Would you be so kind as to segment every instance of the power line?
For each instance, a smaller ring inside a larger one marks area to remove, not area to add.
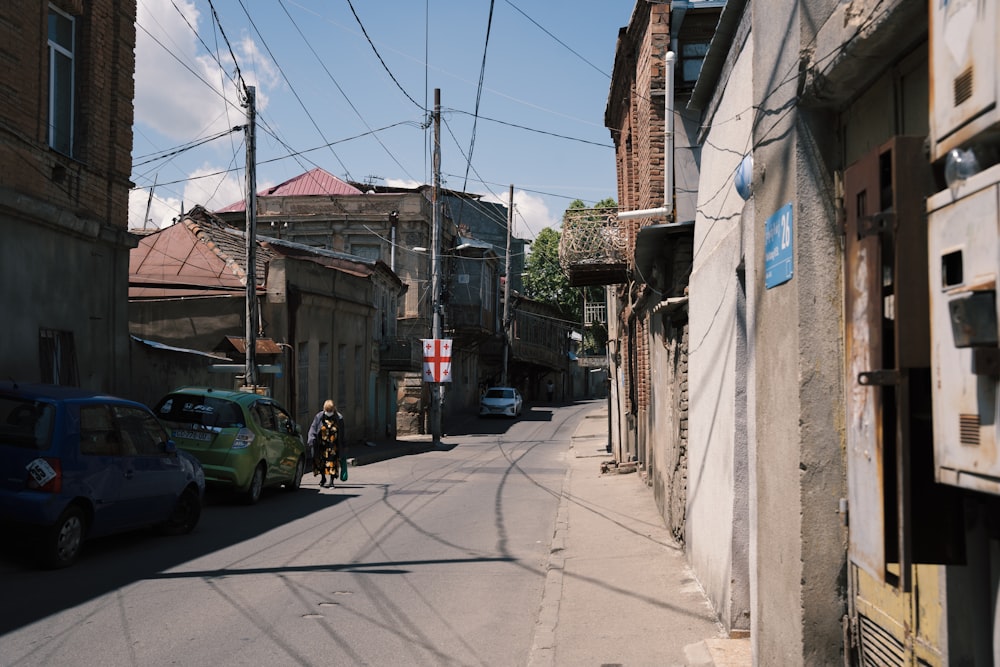
[[[558,43],[591,67],[610,80],[610,75],[599,68],[565,43],[558,38],[552,33],[537,22],[510,0],[505,0],[508,4],[533,24]]]
[[[192,142],[172,150],[139,157],[140,162],[133,162],[132,167],[142,166],[146,164],[178,155],[192,149],[220,138],[226,137],[233,133],[243,131],[246,126],[235,126],[235,127],[199,141]]]
[[[269,56],[273,62],[295,98],[314,127],[324,141],[328,141],[323,132],[309,111],[302,99],[282,68],[264,37],[253,20],[245,5],[243,0],[238,1],[252,27],[260,39]],[[328,142],[328,146],[331,153],[340,165],[346,174],[350,177],[350,172],[339,156],[332,148],[332,144]]]
[[[365,27],[352,4],[351,0],[347,0],[348,5],[365,38],[368,42],[379,61],[390,78],[397,87],[404,95],[408,99],[421,110],[427,112],[426,106],[419,103],[403,88],[384,60],[372,41]]]
[[[286,15],[301,37],[303,41],[313,54],[320,65],[351,108],[364,125],[371,131],[371,127],[362,113],[357,108],[340,85],[327,67],[326,64],[316,51],[286,8],[283,0],[279,0],[279,4],[285,12]],[[373,136],[386,153],[401,170],[405,174],[410,178],[414,180],[412,176],[377,135]]]
[[[589,144],[605,148],[614,148],[613,144],[605,144],[584,139],[577,138],[537,129],[509,122],[483,116],[477,115],[478,118],[492,122],[528,131],[586,144]],[[467,115],[475,115],[469,112],[448,107],[447,111]]]

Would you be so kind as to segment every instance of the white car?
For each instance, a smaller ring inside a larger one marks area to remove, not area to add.
[[[479,417],[495,415],[513,417],[520,416],[522,409],[522,398],[517,389],[509,387],[492,387],[487,390],[481,399],[480,404]]]

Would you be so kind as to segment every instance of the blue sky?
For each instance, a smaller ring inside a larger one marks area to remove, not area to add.
[[[164,226],[182,209],[198,203],[214,210],[243,197],[245,148],[243,132],[224,133],[246,122],[233,81],[239,77],[257,89],[257,188],[273,185],[318,166],[341,178],[392,185],[431,183],[430,130],[420,127],[428,120],[435,88],[441,89],[443,186],[506,201],[511,183],[515,186],[515,235],[531,239],[545,226],[557,226],[566,207],[577,197],[589,203],[617,195],[614,156],[610,134],[603,124],[618,31],[626,25],[635,2],[631,0],[494,0],[475,0],[211,0],[138,0],[135,117],[130,227]],[[198,143],[166,158],[161,156]]]

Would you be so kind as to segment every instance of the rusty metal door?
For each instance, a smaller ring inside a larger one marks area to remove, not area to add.
[[[957,562],[961,557],[952,498],[933,483],[933,459],[930,423],[929,335],[926,216],[922,208],[930,174],[921,138],[897,137],[862,158],[845,171],[845,362],[848,510],[852,645],[857,663],[898,665],[940,664],[943,653],[943,590],[939,569],[916,564]]]

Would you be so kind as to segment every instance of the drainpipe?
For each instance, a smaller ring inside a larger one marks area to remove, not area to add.
[[[627,220],[639,218],[664,216],[669,219],[673,214],[673,169],[674,135],[673,101],[674,95],[674,67],[675,55],[673,51],[669,51],[664,55],[665,77],[664,105],[665,125],[664,172],[664,205],[657,208],[619,212],[617,216],[618,220]]]

